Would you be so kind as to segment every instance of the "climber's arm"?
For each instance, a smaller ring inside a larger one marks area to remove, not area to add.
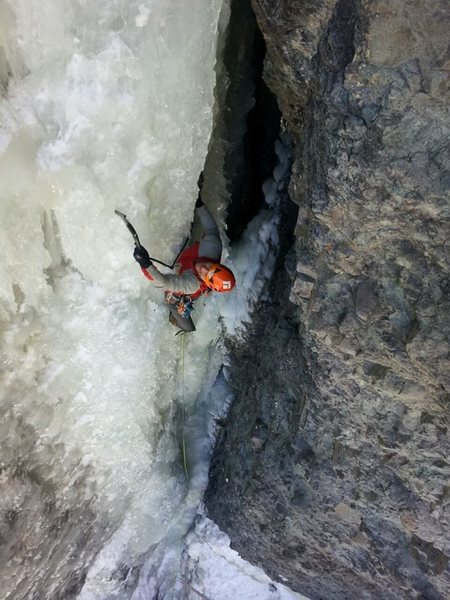
[[[152,284],[163,291],[168,291],[179,292],[183,294],[190,295],[196,293],[200,286],[199,280],[192,271],[187,271],[180,275],[168,274],[163,274],[151,263],[146,267],[141,267],[143,273]]]

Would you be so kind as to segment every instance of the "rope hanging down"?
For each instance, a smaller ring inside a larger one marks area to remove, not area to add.
[[[180,577],[176,577],[177,580],[181,583],[187,588],[192,591],[196,594],[201,598],[205,600],[208,600],[208,598],[200,592],[189,583]]]
[[[181,450],[183,465],[184,470],[187,478],[189,478],[189,474],[187,462],[186,444],[185,439],[184,433],[185,429],[185,386],[185,332],[182,332],[180,336],[181,342],[181,425],[182,429],[181,434]]]

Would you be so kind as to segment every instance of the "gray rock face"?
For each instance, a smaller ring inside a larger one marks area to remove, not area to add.
[[[450,441],[449,437],[450,329],[450,209],[449,194],[450,137],[448,29],[450,7],[444,0],[355,1],[252,0],[267,46],[265,78],[275,94],[296,147],[289,196],[299,207],[295,236],[295,262],[292,251],[272,283],[273,304],[261,306],[245,345],[234,349],[232,373],[237,396],[227,426],[221,433],[212,466],[207,501],[210,515],[228,534],[240,554],[312,599],[444,599],[450,597]]]

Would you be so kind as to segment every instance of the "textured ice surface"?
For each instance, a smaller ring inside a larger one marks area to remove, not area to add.
[[[195,528],[187,537],[187,546],[185,554],[185,568],[189,576],[189,581],[193,588],[208,598],[216,598],[222,600],[308,600],[307,598],[288,589],[281,584],[275,583],[259,568],[251,565],[240,557],[238,553],[230,548],[230,539],[211,521],[203,516],[198,518]],[[186,581],[185,577],[180,577],[181,580]],[[194,592],[190,598],[196,597]]]
[[[2,490],[1,514],[10,542],[3,556],[2,593],[28,597],[35,591],[42,597],[62,597],[82,584],[84,567],[103,545],[102,569],[93,569],[86,585],[100,598],[102,585],[109,578],[112,589],[161,537],[180,511],[188,490],[181,465],[175,418],[181,395],[179,377],[180,342],[169,325],[159,294],[153,291],[132,258],[132,238],[113,210],[117,208],[127,213],[153,255],[171,262],[190,227],[196,193],[195,183],[203,165],[212,125],[215,52],[222,0],[138,0],[6,0],[0,3],[0,80],[3,92],[0,102],[0,316],[2,323],[2,394],[1,398]],[[204,379],[212,342],[218,335],[217,318],[186,345],[186,410],[188,414]]]
[[[241,284],[235,295],[196,303],[197,334],[186,339],[183,392],[180,337],[175,338],[160,296],[142,276],[132,257],[132,238],[113,210],[126,211],[152,255],[171,263],[191,225],[198,173],[202,170],[212,126],[217,35],[224,0],[0,0],[0,218],[1,422],[0,526],[3,539],[0,560],[2,598],[79,598],[86,600],[129,597],[137,581],[141,564],[147,561],[135,596],[149,598],[159,590],[171,592],[183,537],[194,516],[206,482],[212,421],[228,399],[223,376],[216,380],[224,356],[219,345],[223,323],[231,333],[249,318],[249,304],[261,292],[261,272],[268,275],[276,242],[276,219],[269,211],[256,218],[241,245],[228,258]],[[187,443],[190,480],[187,484],[180,452],[182,435]]]

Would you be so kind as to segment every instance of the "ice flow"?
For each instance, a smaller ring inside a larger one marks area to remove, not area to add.
[[[1,534],[7,541],[1,549],[0,576],[3,598],[68,598],[78,594],[99,599],[133,587],[134,566],[138,566],[178,519],[183,521],[183,507],[195,483],[187,484],[179,451],[180,343],[166,322],[167,316],[158,293],[153,291],[132,259],[132,239],[113,209],[126,211],[151,253],[170,263],[189,230],[196,193],[195,183],[204,163],[213,119],[216,46],[224,0],[3,0],[0,4],[0,240],[2,255],[0,269],[1,369],[0,430],[1,441],[0,512]],[[194,341],[186,341],[185,414],[192,408],[200,388],[220,366],[213,352],[220,327],[210,313],[208,327],[202,325],[202,306],[198,310],[199,330]]]

